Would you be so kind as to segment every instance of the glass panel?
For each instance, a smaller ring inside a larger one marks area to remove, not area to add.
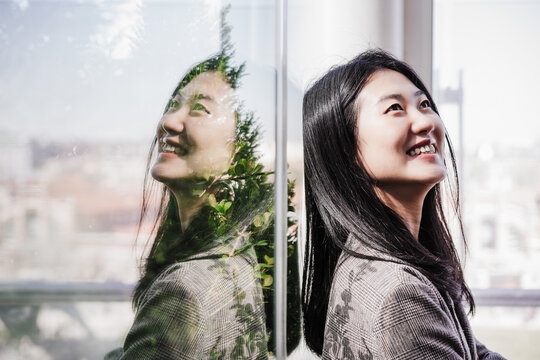
[[[434,92],[439,109],[457,149],[461,176],[463,219],[470,252],[465,270],[468,283],[472,288],[540,289],[540,248],[537,243],[540,238],[540,189],[537,184],[540,178],[539,155],[540,131],[535,120],[537,116],[534,106],[540,74],[536,60],[540,52],[540,43],[531,40],[531,34],[539,34],[540,28],[537,18],[540,11],[540,3],[527,1],[484,1],[436,0],[434,4]],[[477,315],[471,321],[475,335],[491,349],[511,358],[530,359],[539,357],[534,345],[539,334],[537,308],[495,308],[479,307]]]
[[[201,357],[266,358],[273,348],[273,192],[275,96],[274,1],[233,1],[232,6],[220,1],[123,1],[48,2],[0,1],[0,44],[4,50],[0,55],[0,115],[0,286],[1,321],[0,326],[0,356],[22,356],[29,359],[98,358],[124,343],[124,348],[109,354],[112,359],[131,351],[143,357],[167,344],[181,353],[206,349]],[[296,218],[291,211],[288,291],[289,297],[288,345],[291,352],[299,340],[299,283],[295,226]],[[110,283],[135,288],[135,319],[126,294],[111,301]],[[186,336],[195,341],[200,333],[211,334],[211,340],[186,348]],[[88,310],[79,310],[80,295],[93,298]],[[92,330],[93,322],[100,328],[114,320],[115,332]],[[47,300],[50,290],[60,285],[67,290]],[[221,305],[205,318],[200,307]],[[34,293],[32,305],[23,301],[26,292]],[[103,314],[94,319],[81,315],[92,311]],[[78,285],[92,283],[81,295]],[[206,320],[213,331],[199,326]]]
[[[540,258],[540,249],[537,244],[540,237],[539,214],[540,191],[537,185],[540,174],[538,145],[540,141],[540,131],[534,120],[536,114],[534,108],[526,105],[534,102],[536,85],[540,80],[540,73],[534,59],[540,52],[540,45],[529,41],[529,35],[540,31],[535,15],[540,12],[540,4],[526,1],[508,1],[466,2],[456,1],[436,1],[434,55],[436,80],[435,91],[439,98],[442,116],[461,154],[458,154],[463,171],[462,180],[464,220],[470,248],[470,259],[467,272],[470,286],[478,288],[496,287],[534,289],[540,289],[540,272],[537,265]],[[501,28],[501,22],[509,25]]]

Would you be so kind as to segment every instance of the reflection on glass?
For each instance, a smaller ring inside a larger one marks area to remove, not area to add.
[[[122,348],[109,353],[106,358],[137,359],[267,359],[272,348],[273,310],[273,185],[268,180],[269,172],[264,171],[256,153],[259,132],[253,113],[243,111],[236,100],[234,91],[243,72],[243,65],[235,66],[232,62],[232,48],[228,37],[229,29],[223,24],[222,31],[223,44],[221,52],[193,66],[182,79],[172,94],[156,132],[148,161],[151,177],[161,183],[160,203],[155,222],[155,237],[143,267],[143,274],[134,292],[135,319]],[[291,279],[289,289],[290,302],[289,351],[295,347],[299,339],[299,299],[295,223],[290,220],[289,262]],[[141,222],[147,216],[155,182],[146,177]]]

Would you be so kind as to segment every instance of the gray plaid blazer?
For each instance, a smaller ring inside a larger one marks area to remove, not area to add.
[[[465,312],[461,304],[455,304],[446,294],[442,295],[432,283],[420,272],[403,262],[387,255],[363,250],[365,255],[375,255],[392,261],[371,261],[344,254],[340,257],[335,273],[330,295],[324,338],[323,359],[339,359],[356,360],[379,359],[383,360],[396,359],[437,359],[496,360],[505,359],[500,355],[490,351],[474,338]]]
[[[107,355],[106,359],[119,358],[123,360],[132,359],[195,359],[267,359],[266,328],[262,292],[259,280],[255,275],[256,257],[253,249],[228,257],[221,257],[224,251],[218,248],[207,252],[198,254],[169,268],[156,279],[145,295],[136,313],[134,322],[126,338],[123,349],[118,349]]]

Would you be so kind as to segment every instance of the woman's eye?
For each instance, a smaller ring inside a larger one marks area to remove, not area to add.
[[[422,101],[420,105],[421,108],[431,108],[431,103],[427,99],[423,101]]]
[[[167,105],[167,112],[171,111],[175,111],[180,107],[180,103],[177,99],[173,98],[172,97],[169,101],[169,102]]]
[[[211,114],[210,113],[206,107],[205,107],[200,103],[195,103],[191,109],[191,111],[203,111],[207,113],[207,114]]]
[[[394,104],[392,104],[385,112],[385,114],[392,111],[399,111],[403,110],[402,106],[400,104],[396,103]]]

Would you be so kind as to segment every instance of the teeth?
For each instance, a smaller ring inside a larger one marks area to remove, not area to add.
[[[429,145],[421,146],[416,148],[409,151],[408,154],[412,156],[418,155],[422,153],[423,154],[432,154],[436,153],[436,150],[433,144],[431,144]]]
[[[168,144],[163,144],[161,148],[162,151],[165,152],[174,153],[178,155],[185,155],[187,152],[187,150],[181,147],[175,146]]]

